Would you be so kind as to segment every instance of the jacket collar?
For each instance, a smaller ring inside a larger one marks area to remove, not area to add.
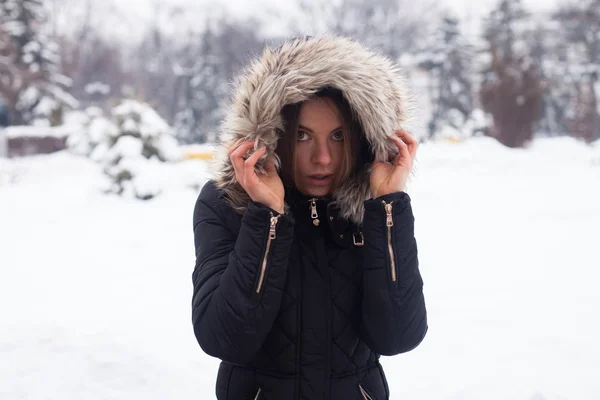
[[[311,227],[317,227],[323,229],[329,229],[335,242],[345,247],[358,247],[362,239],[361,231],[357,225],[351,221],[342,217],[340,212],[340,208],[331,196],[315,197],[303,194],[295,188],[286,188],[286,201],[289,206],[289,211],[294,217],[298,226],[310,232]]]

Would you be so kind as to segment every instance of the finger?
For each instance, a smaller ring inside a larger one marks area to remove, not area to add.
[[[240,145],[230,154],[230,158],[235,172],[238,179],[238,182],[243,176],[244,166],[244,162],[243,155],[253,146],[253,142],[245,142]]]
[[[407,144],[401,139],[397,136],[393,136],[391,137],[390,137],[396,144],[399,150],[399,160],[395,163],[397,164],[403,160],[405,160],[410,161],[411,157],[408,148]]]
[[[255,166],[258,161],[266,152],[266,148],[264,147],[260,149],[253,152],[244,162],[244,171],[243,171],[245,182],[248,182],[253,179],[257,179],[257,175],[255,171]]]
[[[405,135],[404,135],[408,142],[407,144],[412,158],[413,160],[416,156],[417,150],[418,150],[419,144],[418,140],[408,132],[404,131]]]
[[[396,135],[402,138],[403,141],[407,144],[408,148],[410,154],[413,159],[416,157],[416,153],[418,148],[418,141],[407,131],[403,129],[396,131]]]
[[[254,143],[253,141],[245,141],[238,145],[230,154],[231,157],[242,158],[245,153],[253,147]]]
[[[255,166],[258,161],[266,152],[266,148],[264,147],[260,149],[259,149],[254,152],[245,160],[244,164],[244,168],[245,168],[249,171],[253,171]]]
[[[243,161],[243,157],[246,152],[253,146],[253,142],[244,142],[238,146],[230,153],[230,157],[233,162],[234,158],[237,161]]]
[[[235,151],[242,145],[248,142],[246,142],[242,139],[238,139],[234,141],[233,141],[229,144],[228,153],[230,155]]]

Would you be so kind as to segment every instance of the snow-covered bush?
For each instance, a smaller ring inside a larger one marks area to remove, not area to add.
[[[118,127],[112,122],[110,118],[105,116],[103,111],[99,108],[95,107],[91,107],[82,112],[67,114],[65,124],[70,124],[79,125],[79,129],[68,138],[67,145],[70,151],[81,156],[89,157],[100,162],[99,156],[93,157],[94,149],[103,147],[105,152],[108,148],[108,137],[112,137],[118,135]],[[96,153],[104,153],[101,151]]]
[[[109,117],[105,116],[101,109],[93,107],[88,109],[76,119],[83,121],[80,131],[69,138],[68,145],[71,152],[87,157],[102,164],[108,180],[107,192],[144,199],[151,198],[161,193],[164,180],[152,179],[162,175],[158,170],[162,163],[180,160],[180,151],[172,129],[149,104],[133,100],[125,100],[112,109]]]
[[[104,171],[111,181],[109,191],[118,194],[133,196],[140,199],[148,199],[158,195],[161,191],[160,185],[153,185],[151,171],[156,169],[158,163],[177,161],[180,156],[178,146],[172,129],[157,113],[150,105],[133,100],[125,100],[112,110],[112,122],[117,130],[110,129],[106,131],[105,141],[94,149],[92,157],[101,161],[104,165]]]

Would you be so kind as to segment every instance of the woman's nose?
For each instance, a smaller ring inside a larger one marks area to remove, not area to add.
[[[329,147],[327,143],[323,143],[321,144],[317,144],[315,149],[313,153],[313,162],[318,164],[325,165],[329,165],[331,161],[331,153]]]

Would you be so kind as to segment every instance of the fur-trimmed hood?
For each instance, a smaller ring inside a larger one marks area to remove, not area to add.
[[[342,92],[361,126],[374,158],[382,162],[398,151],[394,144],[386,138],[402,127],[408,116],[408,96],[399,70],[389,59],[366,48],[357,42],[340,36],[321,36],[292,39],[275,49],[267,48],[238,78],[232,102],[221,127],[220,141],[221,147],[216,183],[226,194],[235,210],[244,213],[250,198],[236,181],[232,165],[227,155],[227,147],[235,140],[255,140],[255,149],[266,146],[268,157],[274,154],[280,132],[284,132],[280,112],[285,105],[304,101],[323,87],[335,88]],[[370,198],[369,181],[370,164],[362,171],[342,184],[332,195],[340,210],[340,216],[360,225],[362,221],[364,209],[363,202]],[[257,165],[261,168],[264,158]]]

